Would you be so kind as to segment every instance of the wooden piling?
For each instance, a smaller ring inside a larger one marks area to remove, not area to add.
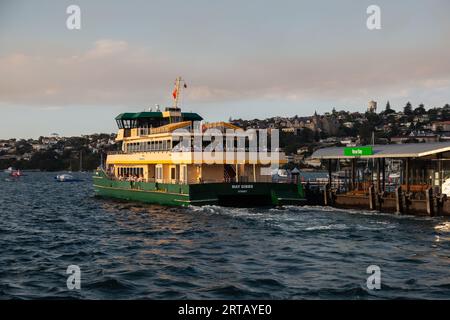
[[[375,188],[373,184],[369,187],[369,206],[370,210],[376,210],[375,193]]]
[[[328,183],[331,189],[332,183],[332,161],[330,158],[328,161]]]
[[[351,190],[349,191],[352,191],[356,189],[356,159],[353,158],[351,161]]]
[[[325,206],[329,206],[330,205],[329,196],[330,185],[328,184],[325,185],[324,194],[324,204]]]
[[[430,216],[434,216],[434,206],[433,192],[431,187],[426,190],[426,202],[427,214]]]
[[[379,193],[381,192],[381,158],[377,158],[376,174],[377,180],[377,185],[376,192]]]
[[[406,192],[407,193],[409,193],[410,189],[410,158],[406,158],[405,174]]]
[[[401,186],[400,186],[395,189],[396,205],[396,214],[402,214],[403,212],[402,194],[402,191]]]
[[[442,175],[443,169],[442,157],[442,153],[438,153],[440,154],[437,154],[438,163],[439,179],[438,181],[439,185],[439,193],[443,194],[442,193],[442,189],[443,179]]]

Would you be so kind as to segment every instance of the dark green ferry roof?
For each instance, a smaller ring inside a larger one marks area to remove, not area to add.
[[[116,120],[132,120],[148,118],[163,118],[163,112],[139,112],[137,113],[123,113],[118,115],[115,119]],[[201,116],[196,113],[184,112],[182,112],[182,116],[183,120],[190,121],[200,121],[204,119]]]
[[[143,118],[162,118],[162,112],[139,112],[137,113],[123,113],[118,115],[115,119],[118,120],[133,120]]]

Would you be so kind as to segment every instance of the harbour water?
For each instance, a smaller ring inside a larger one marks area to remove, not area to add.
[[[215,207],[170,208],[134,203],[123,203],[93,198],[91,174],[75,174],[82,182],[62,183],[54,181],[55,173],[28,173],[23,177],[11,180],[3,173],[0,182],[0,299],[32,299],[41,298],[140,299],[388,299],[397,298],[450,299],[450,220],[446,218],[433,218],[404,216],[316,207],[298,207],[242,209]],[[381,290],[369,290],[366,285],[366,268],[375,264],[381,268]],[[81,290],[69,290],[66,285],[68,265],[78,265],[81,270]]]

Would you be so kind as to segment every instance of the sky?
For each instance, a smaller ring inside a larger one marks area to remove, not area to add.
[[[317,0],[313,1],[289,0],[206,0],[172,1],[154,0],[141,1],[91,0],[0,0],[0,138],[26,138],[57,133],[65,136],[117,131],[113,117],[122,112],[136,112],[146,110],[158,104],[163,107],[172,105],[171,95],[175,78],[182,75],[188,87],[182,92],[181,106],[182,110],[197,112],[209,121],[227,120],[231,117],[248,119],[278,116],[305,116],[332,110],[365,111],[369,100],[376,100],[382,109],[388,100],[393,108],[400,111],[409,100],[415,107],[422,102],[427,108],[444,106],[450,100],[450,1],[446,0],[369,0]],[[66,7],[74,4],[81,8],[81,30],[68,30]],[[368,6],[374,4],[381,8],[381,30],[369,30],[366,25]]]

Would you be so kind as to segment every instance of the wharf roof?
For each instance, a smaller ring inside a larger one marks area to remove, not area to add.
[[[369,159],[374,158],[416,158],[428,156],[450,151],[450,142],[438,142],[434,143],[415,143],[401,144],[379,145],[372,145],[372,154],[368,155],[356,156],[344,155],[344,150],[347,148],[359,148],[357,147],[334,147],[319,149],[312,154],[311,158],[316,159],[340,159],[363,158]],[[363,147],[369,147],[368,145]]]

